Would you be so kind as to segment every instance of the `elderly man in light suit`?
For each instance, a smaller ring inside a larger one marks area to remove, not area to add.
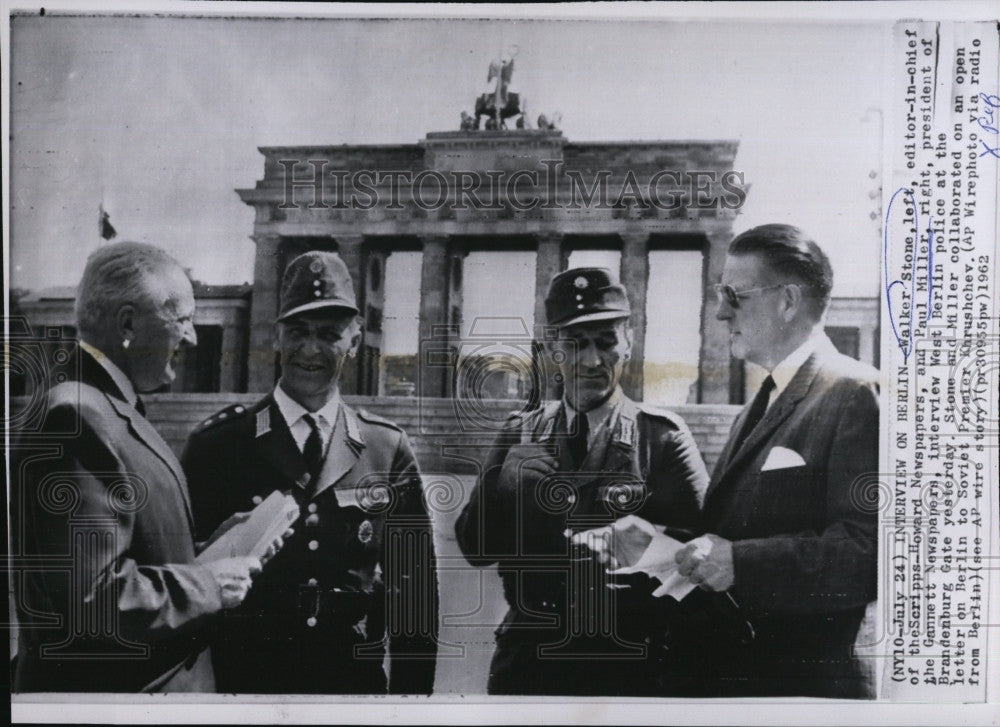
[[[18,648],[13,691],[114,692],[159,691],[214,691],[215,684],[205,636],[216,614],[241,603],[261,565],[257,558],[231,558],[197,564],[190,502],[184,474],[175,456],[144,415],[140,394],[157,390],[174,379],[171,361],[178,348],[195,344],[193,295],[190,281],[176,261],[154,246],[127,242],[102,247],[88,259],[75,303],[81,348],[69,365],[74,375],[51,388],[40,432],[20,432],[11,486],[13,535],[26,564],[18,570]]]
[[[878,371],[838,353],[822,330],[833,280],[830,263],[820,247],[794,226],[769,224],[744,232],[731,243],[720,286],[717,318],[729,326],[732,355],[760,365],[770,373],[751,404],[739,416],[713,474],[704,504],[705,535],[687,546],[677,556],[680,572],[710,591],[731,593],[757,632],[749,644],[714,634],[700,635],[702,663],[698,665],[708,696],[793,695],[859,698],[872,696],[872,683],[852,650],[867,603],[876,598],[877,516],[861,491],[866,473],[877,472],[879,431]]]

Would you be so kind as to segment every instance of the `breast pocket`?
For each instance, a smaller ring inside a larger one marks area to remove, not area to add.
[[[809,464],[760,472],[756,476],[746,524],[751,537],[795,532],[815,528],[822,515],[822,503],[817,500],[818,487],[816,470]]]
[[[362,560],[374,560],[380,552],[384,535],[385,505],[368,487],[342,487],[333,489],[339,511],[337,515],[342,527],[342,545],[348,554]]]

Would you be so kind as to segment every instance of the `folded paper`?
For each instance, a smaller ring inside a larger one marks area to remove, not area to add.
[[[608,572],[614,575],[623,575],[641,572],[660,581],[661,585],[652,592],[655,597],[667,595],[679,601],[698,586],[678,573],[674,556],[685,545],[664,533],[662,528],[634,515],[629,515],[608,526],[577,533],[572,536],[574,543],[586,545],[598,553],[604,552],[618,563],[618,567]]]
[[[262,558],[272,543],[286,531],[299,516],[299,508],[295,500],[290,494],[275,491],[251,511],[249,518],[229,529],[197,556],[196,561],[201,564],[229,557],[250,556]]]

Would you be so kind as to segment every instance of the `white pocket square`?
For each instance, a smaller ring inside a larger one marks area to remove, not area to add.
[[[769,452],[765,462],[760,471],[765,471],[782,469],[803,466],[807,463],[798,453],[791,449],[779,446],[774,446]]]

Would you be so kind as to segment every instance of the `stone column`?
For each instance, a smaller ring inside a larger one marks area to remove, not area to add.
[[[636,400],[642,400],[643,392],[643,369],[646,326],[646,301],[649,273],[649,235],[645,232],[639,233],[621,233],[622,249],[620,271],[620,279],[628,294],[631,310],[630,324],[633,330],[633,339],[630,359],[626,365],[622,378],[622,386],[625,394]]]
[[[536,277],[534,326],[532,330],[536,345],[533,352],[535,369],[539,372],[540,390],[535,394],[542,400],[554,399],[561,396],[561,389],[554,377],[556,369],[544,348],[544,328],[547,322],[544,303],[549,284],[553,276],[566,269],[569,255],[564,245],[564,235],[560,233],[541,233],[536,236]]]
[[[449,320],[448,302],[449,272],[448,237],[444,235],[429,235],[420,237],[423,246],[419,313],[420,319],[420,331],[418,369],[418,395],[424,397],[442,397],[446,395],[453,370],[453,361],[448,348],[448,338],[445,330]]]
[[[389,250],[368,248],[364,258],[364,346],[361,357],[360,385],[358,393],[366,395],[379,395],[381,386],[381,359],[383,348],[383,324],[385,305],[385,275],[386,263]]]
[[[256,254],[254,268],[254,283],[251,300],[249,348],[247,360],[248,370],[248,391],[263,393],[271,390],[275,384],[276,355],[273,349],[273,323],[277,314],[280,283],[279,272],[279,261],[280,235],[258,233],[252,237],[256,244]]]
[[[717,303],[714,285],[720,281],[729,244],[732,238],[731,229],[727,227],[706,232],[707,240],[704,253],[705,257],[703,285],[703,299],[701,317],[701,346],[699,368],[699,403],[726,404],[743,402],[742,382],[742,365],[731,358],[728,330],[725,323],[716,319]]]
[[[336,235],[337,252],[350,272],[355,294],[355,301],[361,315],[365,316],[364,263],[364,236],[355,234],[350,235]],[[366,341],[364,334],[355,357],[349,357],[344,363],[340,378],[340,390],[342,394],[351,395],[365,393],[362,380],[363,374]]]
[[[364,274],[363,265],[365,253],[364,244],[364,236],[359,234],[336,235],[337,251],[350,272],[356,295],[359,309],[363,308],[364,296]]]
[[[468,253],[466,249],[460,249],[451,243],[447,256],[448,288],[447,307],[448,311],[447,320],[449,333],[449,348],[453,351],[455,364],[458,360],[461,334],[463,326],[463,317],[462,312],[464,296],[463,291],[464,267],[464,260]],[[452,398],[455,394],[454,385],[455,381],[454,370],[445,379],[445,389],[443,395]]]

